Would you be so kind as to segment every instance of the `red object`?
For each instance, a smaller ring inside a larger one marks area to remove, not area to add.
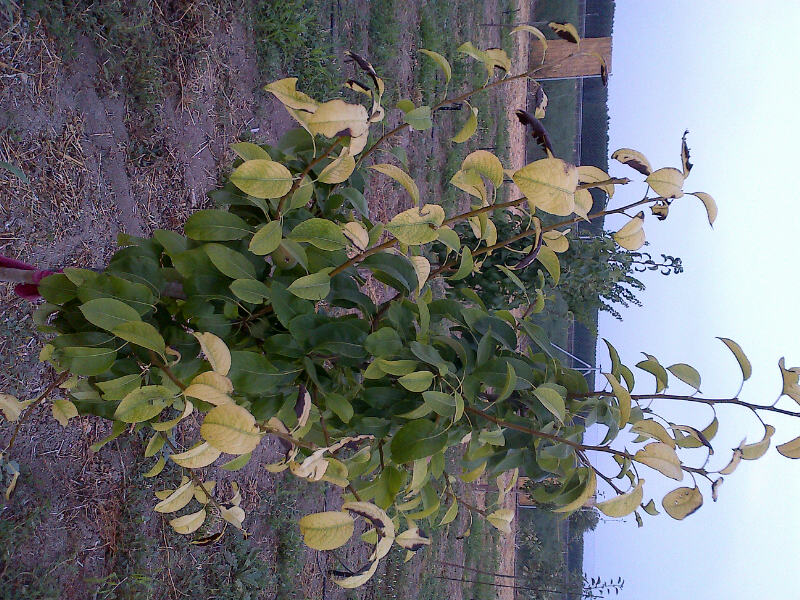
[[[30,270],[35,272],[33,276],[35,283],[25,284],[17,284],[14,288],[15,294],[25,299],[33,301],[41,297],[38,291],[38,283],[45,277],[55,273],[55,271],[47,270],[40,270],[33,266],[18,260],[0,255],[0,267],[25,270]]]

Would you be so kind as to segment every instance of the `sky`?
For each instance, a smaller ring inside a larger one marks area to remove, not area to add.
[[[732,397],[740,385],[738,364],[716,336],[733,338],[742,346],[755,370],[739,397],[750,402],[771,403],[782,390],[777,360],[785,355],[787,366],[800,366],[797,266],[800,262],[798,198],[792,181],[798,176],[796,143],[800,140],[800,109],[797,58],[800,54],[800,2],[617,0],[613,37],[613,67],[609,84],[610,151],[624,146],[641,151],[654,167],[680,167],[680,138],[686,128],[694,167],[683,189],[711,193],[720,210],[712,230],[700,201],[689,195],[675,201],[665,222],[647,218],[644,225],[651,254],[681,256],[686,272],[666,277],[648,273],[642,307],[623,310],[623,322],[602,316],[598,332],[614,344],[629,367],[643,359],[642,351],[655,355],[665,365],[686,361],[701,371],[704,397]],[[800,462],[781,457],[773,448],[761,460],[741,464],[720,489],[719,502],[713,503],[704,485],[705,506],[681,523],[663,514],[648,518],[640,530],[633,519],[603,522],[588,541],[584,569],[592,576],[623,577],[627,583],[619,597],[628,600],[655,600],[680,597],[740,599],[751,598],[797,599],[797,545],[800,540]],[[720,450],[709,465],[722,468],[742,438],[755,443],[764,430],[753,416],[737,410],[719,410],[720,430],[714,444]],[[663,486],[664,478],[645,467],[645,502],[653,496],[658,507],[665,492],[692,481]],[[683,412],[664,406],[672,419],[703,427],[711,420],[710,410],[698,404]],[[777,445],[800,435],[800,420],[777,419],[766,413],[767,420],[778,428],[773,439]],[[612,207],[641,198],[646,186],[639,183],[619,188]],[[641,181],[638,173],[612,160],[609,173]],[[638,370],[636,392],[653,392],[653,378]],[[598,345],[598,364],[608,371],[610,364],[603,342]],[[790,398],[783,398],[781,406],[800,410]],[[624,220],[606,222],[609,229],[621,226]]]

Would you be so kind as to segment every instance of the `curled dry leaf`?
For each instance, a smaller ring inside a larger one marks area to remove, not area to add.
[[[800,437],[798,437],[785,443],[777,446],[776,448],[779,453],[788,458],[795,459],[800,459]]]
[[[668,493],[662,500],[662,506],[669,516],[677,520],[681,520],[692,514],[702,506],[703,502],[702,494],[698,488],[681,487]]]
[[[712,196],[704,192],[693,192],[689,194],[694,196],[701,200],[706,210],[709,223],[712,227],[717,216],[718,212],[716,203]]]
[[[712,489],[712,499],[715,503],[718,499],[718,493],[719,487],[723,484],[724,480],[723,478],[717,478],[712,484],[711,491]]]
[[[755,460],[761,457],[765,454],[769,447],[772,435],[775,433],[775,427],[766,424],[764,437],[758,442],[751,444],[745,444],[738,447],[741,451],[743,460]]]
[[[343,588],[350,589],[358,587],[364,584],[373,576],[377,569],[379,562],[377,559],[350,574],[345,572],[333,571],[334,577],[330,578],[335,584]]]
[[[622,148],[615,151],[610,157],[634,169],[644,175],[648,176],[652,173],[652,168],[647,158],[641,153],[635,150],[627,148]]]
[[[405,549],[415,552],[426,546],[431,545],[431,540],[417,527],[412,527],[401,533],[395,538],[395,542],[400,546]]]
[[[540,147],[551,155],[553,152],[552,141],[548,133],[542,123],[534,116],[525,110],[517,109],[515,113],[520,123],[529,128],[532,137]]]
[[[576,28],[572,23],[567,23],[551,22],[547,24],[553,32],[561,38],[569,42],[576,44],[580,44],[580,37]]]
[[[722,469],[717,472],[723,475],[728,475],[733,473],[741,461],[742,459],[742,452],[740,448],[733,449],[733,454],[731,459],[728,465]]]
[[[800,379],[800,367],[785,368],[785,358],[781,357],[779,361],[779,368],[781,373],[783,385],[782,388],[782,394],[789,396],[799,404],[800,404],[800,384],[798,383]]]
[[[292,109],[296,111],[304,111],[308,113],[314,113],[319,105],[316,100],[296,89],[297,77],[293,77],[275,81],[265,86],[264,90],[271,93],[288,109]]]
[[[537,119],[541,119],[545,118],[549,99],[541,85],[536,88],[534,95],[534,112],[533,116]]]
[[[670,206],[668,202],[664,200],[659,200],[654,203],[651,207],[651,213],[660,221],[664,221],[668,216]]]
[[[682,136],[681,149],[681,157],[682,169],[684,178],[688,176],[691,170],[693,165],[689,160],[690,158],[690,154],[688,146],[686,141],[686,137],[689,133],[687,129]]]
[[[367,134],[369,126],[367,110],[363,105],[346,103],[338,98],[319,105],[317,109],[307,120],[308,126],[313,134],[319,134],[329,138],[345,135],[355,138]]]
[[[359,252],[363,252],[369,245],[369,235],[367,231],[361,223],[356,221],[352,221],[342,225],[342,231],[347,239],[351,242],[354,248]]]

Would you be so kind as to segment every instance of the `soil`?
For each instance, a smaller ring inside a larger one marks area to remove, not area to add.
[[[44,267],[102,267],[114,251],[117,234],[148,235],[156,228],[179,229],[188,214],[209,204],[206,193],[215,187],[234,158],[228,146],[242,137],[272,144],[295,123],[277,102],[259,89],[266,82],[259,70],[245,15],[246,3],[197,33],[192,47],[203,50],[173,55],[173,77],[145,117],[120,86],[102,76],[104,67],[95,40],[80,36],[70,59],[60,53],[44,24],[0,14],[0,159],[21,166],[28,180],[23,182],[0,168],[0,253]],[[138,514],[141,522],[138,534],[153,540],[165,565],[151,564],[154,570],[170,569],[174,537],[161,518],[150,513],[153,488],[139,475],[150,465],[141,457],[146,439],[131,434],[111,442],[114,452],[89,449],[108,434],[108,425],[92,418],[75,418],[63,429],[43,405],[22,426],[12,454],[24,471],[16,491],[0,512],[1,519],[23,524],[36,506],[36,537],[15,548],[13,558],[0,553],[0,574],[9,569],[9,558],[21,572],[47,565],[45,580],[58,581],[64,600],[87,598],[100,580],[111,577],[119,568],[130,532],[120,530],[120,521]],[[42,339],[30,326],[30,305],[16,298],[8,287],[0,286],[0,389],[26,398],[38,395],[55,376],[36,360]],[[401,35],[397,66],[400,95],[419,102],[419,92],[411,83],[418,59],[415,33],[419,25],[418,3],[398,2],[395,20]],[[264,443],[246,468],[234,474],[243,488],[244,508],[249,514],[259,511],[257,499],[274,494],[283,481],[257,466],[275,460],[276,443]],[[337,567],[334,558],[303,549],[302,572],[277,574],[297,579],[299,592],[306,598],[346,598],[346,593],[329,583],[326,570]],[[411,206],[411,198],[385,177],[375,174],[370,187],[371,217],[385,220]],[[524,131],[510,112],[526,103],[526,82],[504,88],[503,104],[509,108],[510,142],[509,168],[524,165]],[[453,131],[450,125],[429,135],[404,131],[394,142],[407,150],[411,163],[420,164]],[[278,533],[264,520],[253,519],[248,526],[251,540],[268,562],[276,559]],[[340,502],[338,491],[304,493],[295,509],[300,514],[323,510]],[[500,543],[500,573],[514,573],[514,532]],[[463,540],[437,549],[434,558],[456,562],[464,560]],[[513,61],[520,70],[528,63],[527,35],[516,36]],[[482,28],[478,42],[482,47],[499,46],[500,28]],[[486,22],[497,20],[497,0],[483,3]],[[350,565],[364,563],[364,551],[350,551],[341,558]],[[199,565],[211,552],[193,548],[186,556]],[[447,596],[461,600],[462,585],[448,581]],[[518,0],[519,21],[527,22],[531,4]],[[234,477],[221,470],[213,476],[224,489]],[[339,34],[346,36],[362,24],[342,21]],[[410,594],[418,588],[421,568],[410,572]],[[436,193],[418,178],[422,195],[436,201]],[[174,587],[152,597],[181,597],[184,592]],[[0,426],[0,448],[10,440],[10,427]],[[357,0],[358,13],[368,14],[369,1]],[[388,129],[400,122],[395,110],[386,125]],[[463,513],[451,527],[466,527]],[[513,593],[506,589],[497,597],[511,600]],[[461,573],[443,568],[441,573],[459,577]],[[388,577],[385,564],[378,576]]]

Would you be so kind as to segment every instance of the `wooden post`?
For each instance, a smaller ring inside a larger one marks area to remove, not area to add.
[[[606,63],[609,74],[612,66],[611,61],[612,52],[611,37],[604,37],[600,38],[585,38],[581,40],[580,46],[563,40],[548,40],[545,58],[546,66],[532,76],[537,80],[600,76],[600,62],[597,57],[590,53],[594,52],[602,56]],[[534,65],[542,62],[543,54],[541,44],[531,39],[531,50],[530,64]],[[575,53],[579,55],[570,58],[566,58]]]

